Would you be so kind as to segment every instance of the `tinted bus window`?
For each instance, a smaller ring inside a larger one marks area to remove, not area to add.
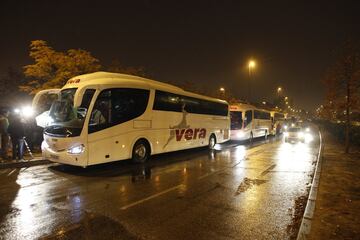
[[[251,124],[252,118],[252,110],[249,110],[245,112],[246,124],[245,125],[249,124],[250,122]]]
[[[275,113],[274,115],[275,121],[279,120],[280,119],[284,119],[284,115],[280,113]]]
[[[254,118],[257,119],[261,119],[270,120],[270,118],[271,116],[269,112],[260,111],[258,110],[254,110]]]
[[[182,104],[181,97],[178,95],[161,91],[156,91],[154,104],[153,108],[154,110],[171,111],[178,112],[182,112]]]
[[[205,100],[192,97],[184,96],[167,92],[156,90],[155,99],[153,109],[156,110],[167,111],[182,112],[183,108],[187,113],[204,114],[212,115],[227,116],[228,114],[228,105],[226,104],[215,102]]]
[[[108,89],[101,92],[96,101],[92,112],[90,121],[89,126],[89,133],[94,132],[119,124],[123,123],[138,117],[142,115],[145,111],[148,103],[149,95],[149,90],[122,88],[117,89]]]
[[[271,114],[268,112],[263,112],[263,119],[269,120],[271,118]]]

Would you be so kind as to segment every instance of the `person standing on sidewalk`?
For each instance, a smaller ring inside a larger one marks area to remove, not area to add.
[[[8,155],[7,157],[8,152],[9,138],[8,131],[9,123],[8,119],[9,111],[6,109],[2,109],[0,112],[0,126],[1,144],[1,157],[4,159],[8,159]]]
[[[8,132],[9,132],[12,144],[12,156],[14,160],[16,159],[23,160],[24,150],[24,146],[25,128],[21,118],[20,114],[13,113],[10,118]]]

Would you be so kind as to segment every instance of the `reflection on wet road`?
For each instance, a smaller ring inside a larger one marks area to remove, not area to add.
[[[258,141],[251,145],[232,142],[219,146],[218,150],[210,152],[205,149],[194,149],[156,156],[146,164],[133,165],[126,161],[90,167],[85,169],[58,164],[39,166],[23,169],[11,169],[1,170],[0,175],[1,184],[0,189],[0,239],[180,239],[288,239],[290,234],[287,230],[292,218],[294,201],[305,193],[311,179],[318,149],[318,137],[311,143],[299,143],[293,144],[285,143],[280,139],[271,138],[267,140]]]

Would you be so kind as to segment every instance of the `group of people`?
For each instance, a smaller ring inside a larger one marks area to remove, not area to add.
[[[6,160],[13,159],[17,159],[22,160],[24,155],[24,148],[25,128],[20,114],[15,112],[10,112],[6,109],[0,109],[0,127],[1,149],[1,155],[2,159]],[[10,149],[12,149],[12,159],[9,155]],[[11,146],[9,145],[11,141]]]

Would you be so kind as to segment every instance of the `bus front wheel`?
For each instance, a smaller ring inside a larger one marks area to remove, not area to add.
[[[211,135],[209,139],[209,145],[208,146],[210,150],[213,150],[215,148],[216,142],[216,138],[214,134],[211,134]]]
[[[132,153],[132,161],[135,163],[143,163],[148,160],[148,159],[150,155],[150,151],[149,144],[144,140],[138,140],[134,145]]]

